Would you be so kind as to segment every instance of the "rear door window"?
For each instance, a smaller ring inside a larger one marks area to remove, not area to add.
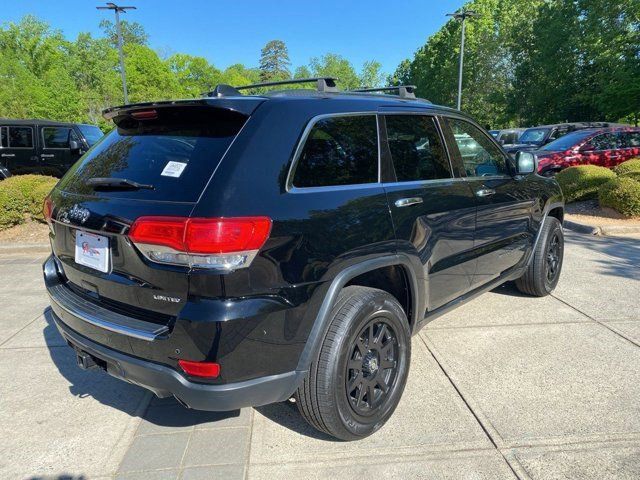
[[[160,108],[146,120],[136,120],[126,115],[115,119],[117,126],[76,163],[62,179],[60,185],[63,190],[74,193],[111,197],[151,200],[193,202],[197,200],[227,149],[246,121],[247,117],[236,112],[208,107],[171,107]],[[126,190],[104,190],[95,191],[86,184],[88,180],[95,177],[125,179],[143,184],[152,185],[154,189]]]
[[[10,126],[8,129],[8,148],[20,148],[33,149],[33,129],[30,127],[19,127]]]
[[[358,115],[354,116],[333,117],[321,119],[315,123],[306,139],[302,150],[298,158],[293,177],[293,186],[300,188],[376,183],[378,179],[378,145],[377,124],[376,115]]]
[[[388,142],[396,176],[397,182],[451,178],[451,171],[448,159],[433,117],[422,115],[387,115],[385,118]]]

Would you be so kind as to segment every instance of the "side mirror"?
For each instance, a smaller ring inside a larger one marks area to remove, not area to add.
[[[80,150],[80,147],[77,141],[75,140],[70,140],[69,143],[69,147],[72,152],[76,152]]]
[[[532,152],[521,151],[516,154],[515,160],[516,164],[516,174],[521,175],[526,175],[537,172],[537,161],[536,157]]]

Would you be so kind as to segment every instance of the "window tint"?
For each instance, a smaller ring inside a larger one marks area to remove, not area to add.
[[[357,116],[333,117],[320,120],[313,127],[307,138],[295,169],[293,183],[294,187],[311,187],[345,185],[373,183],[378,181],[378,153],[377,124],[375,115]]]
[[[448,119],[451,128],[460,153],[466,174],[471,177],[478,176],[486,176],[507,174],[506,162],[501,150],[479,129],[471,124],[465,121],[457,119]]]
[[[621,148],[636,148],[640,147],[640,132],[620,132],[619,135],[621,139]]]
[[[8,131],[7,127],[0,127],[0,148],[4,148],[8,147]]]
[[[610,150],[618,148],[618,138],[616,134],[612,133],[604,133],[593,138],[589,143],[593,146],[595,150],[599,151],[604,150]]]
[[[42,128],[44,144],[44,148],[69,148],[69,144],[70,134],[72,129],[68,127],[46,127]]]
[[[152,200],[192,202],[197,200],[223,155],[246,121],[246,116],[234,112],[206,107],[171,107],[158,110],[158,118],[138,122],[128,117],[116,118],[117,126],[74,165],[61,180],[60,187],[67,192],[112,197]],[[87,185],[87,180],[96,177],[122,178],[145,184],[152,184],[155,189],[103,191],[95,191]]]
[[[31,127],[9,127],[9,148],[33,148],[33,132]]]
[[[431,180],[451,177],[450,166],[433,118],[420,115],[391,115],[385,117],[386,122],[388,142],[395,170],[397,181]]]
[[[78,125],[78,127],[84,136],[89,146],[92,146],[104,136],[103,132],[98,127],[89,125]]]
[[[499,139],[503,144],[515,144],[518,142],[519,134],[518,132],[509,132],[500,136]]]

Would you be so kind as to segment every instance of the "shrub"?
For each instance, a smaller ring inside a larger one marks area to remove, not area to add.
[[[24,214],[27,201],[22,192],[14,183],[9,183],[5,181],[0,181],[0,230],[8,228],[12,226],[20,224],[24,222]]]
[[[57,178],[37,175],[21,175],[8,178],[0,182],[0,229],[5,229],[24,222],[26,215],[30,215],[32,219],[36,220],[43,221],[42,212],[42,208],[45,196],[50,192],[57,182]]]
[[[640,217],[640,182],[628,176],[622,176],[607,182],[601,189],[599,193],[599,201],[601,206],[612,208],[624,215],[631,217]]]
[[[567,168],[558,173],[555,177],[561,187],[565,197],[566,202],[593,199],[597,198],[599,189],[603,184],[616,177],[615,173],[611,170],[607,168],[593,165],[581,165]]]
[[[629,173],[636,172],[640,172],[640,156],[626,161],[620,164],[614,168],[614,172],[619,175],[625,175]]]

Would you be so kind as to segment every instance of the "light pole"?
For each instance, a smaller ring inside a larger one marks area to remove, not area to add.
[[[458,90],[457,109],[461,110],[462,89],[463,71],[464,56],[465,36],[465,23],[467,18],[479,17],[481,15],[476,12],[472,10],[463,10],[463,11],[451,14],[447,14],[447,16],[450,16],[457,20],[461,21],[462,24],[461,29],[461,43],[460,56],[459,67]]]
[[[119,55],[119,59],[122,83],[123,87],[124,103],[128,105],[128,95],[124,62],[122,34],[119,13],[126,13],[126,10],[136,9],[136,6],[119,6],[111,2],[107,2],[105,7],[95,7],[99,10],[114,10],[115,15]]]

